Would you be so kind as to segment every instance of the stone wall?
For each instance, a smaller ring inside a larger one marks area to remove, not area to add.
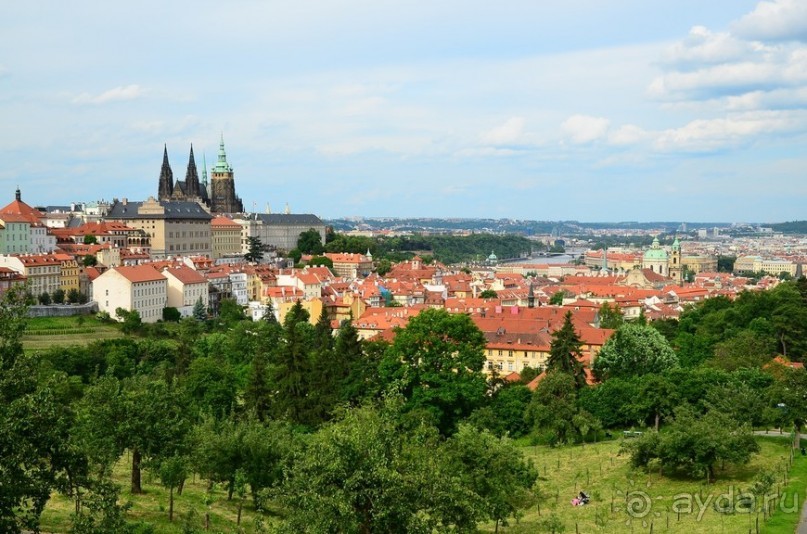
[[[98,309],[97,303],[93,301],[85,304],[61,305],[37,305],[29,306],[27,313],[28,317],[62,317],[80,315],[88,315],[97,313]]]

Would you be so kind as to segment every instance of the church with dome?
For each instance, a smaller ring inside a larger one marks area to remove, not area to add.
[[[669,253],[661,247],[657,236],[655,237],[650,248],[644,254],[642,260],[642,269],[647,269],[655,273],[665,277],[670,278],[676,282],[680,282],[682,278],[681,245],[676,236]]]

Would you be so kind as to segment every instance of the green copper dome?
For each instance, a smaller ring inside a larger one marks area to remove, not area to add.
[[[657,237],[654,239],[650,249],[645,252],[643,258],[646,261],[666,261],[668,257],[667,252],[661,248]]]

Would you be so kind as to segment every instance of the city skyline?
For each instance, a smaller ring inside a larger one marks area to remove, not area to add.
[[[164,144],[177,175],[192,143],[201,175],[203,157],[211,170],[222,134],[244,208],[314,213],[326,218],[353,216],[504,218],[537,220],[778,222],[807,218],[803,207],[807,198],[807,0],[680,2],[512,2],[495,6],[482,2],[369,3],[346,0],[328,3],[212,2],[140,3],[126,6],[80,1],[67,5],[9,4],[0,43],[8,53],[0,57],[0,109],[7,125],[0,132],[6,158],[0,177],[7,199],[19,185],[27,202],[42,205],[127,197],[140,200],[156,195]]]

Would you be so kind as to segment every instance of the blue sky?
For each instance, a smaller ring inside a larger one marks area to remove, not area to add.
[[[807,0],[703,0],[428,1],[389,2],[382,0],[171,2],[145,0],[125,3],[77,0],[69,2],[15,2],[5,6],[0,35],[0,141],[4,163],[0,168],[0,189],[10,201],[17,184],[30,204],[56,204],[123,197],[140,200],[156,193],[164,143],[176,177],[184,177],[190,143],[212,165],[223,133],[239,194],[249,208],[311,212],[324,217],[354,216],[499,217],[527,219],[744,221],[775,222],[807,217]]]

